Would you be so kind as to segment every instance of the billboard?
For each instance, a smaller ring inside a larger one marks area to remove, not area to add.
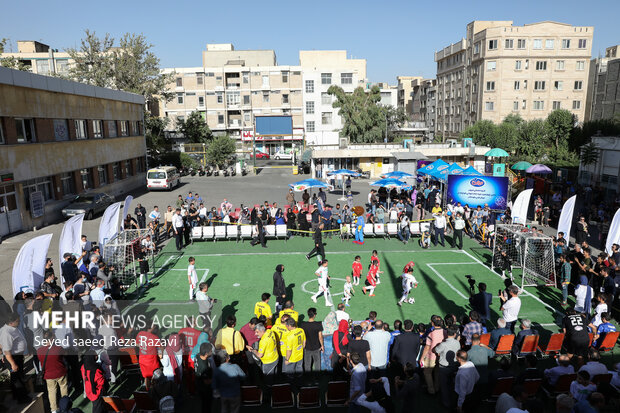
[[[255,127],[256,135],[275,136],[291,136],[293,132],[292,116],[255,116]]]
[[[462,206],[466,204],[473,208],[481,205],[488,204],[491,209],[498,210],[505,210],[507,205],[508,181],[508,177],[473,176],[461,175],[448,175],[447,198],[448,202],[453,203],[461,202]]]

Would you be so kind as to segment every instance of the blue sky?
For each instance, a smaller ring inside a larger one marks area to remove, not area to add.
[[[143,33],[154,46],[163,67],[201,66],[201,52],[207,43],[233,43],[236,49],[274,49],[279,64],[298,64],[298,51],[316,49],[346,49],[349,56],[367,59],[368,79],[373,82],[385,81],[395,85],[397,75],[419,75],[435,77],[433,53],[464,36],[466,23],[475,20],[513,20],[515,25],[547,20],[594,27],[593,56],[604,52],[605,47],[620,43],[619,20],[620,0],[592,0],[588,2],[573,0],[530,0],[412,1],[322,0],[298,1],[255,0],[219,1],[154,0],[150,1],[134,0],[78,1],[4,0],[0,9],[0,38],[8,36],[16,47],[15,40],[38,40],[58,49],[76,46],[87,28],[96,31],[99,36],[109,32],[116,39],[126,32]]]

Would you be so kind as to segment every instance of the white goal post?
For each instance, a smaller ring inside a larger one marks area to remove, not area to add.
[[[126,286],[137,281],[140,272],[138,259],[140,254],[142,241],[148,235],[152,235],[150,229],[128,229],[122,231],[104,244],[104,259],[108,267],[114,267],[113,273],[119,280],[121,284]],[[155,273],[155,256],[150,250],[145,258],[150,264],[150,272]]]
[[[506,265],[506,258],[511,267],[522,269],[522,288],[530,286],[545,285],[555,285],[555,264],[553,242],[551,237],[533,231],[525,226],[513,224],[501,224],[496,226],[495,236],[493,246],[493,253],[491,269],[502,268]],[[505,256],[501,253],[505,251]]]

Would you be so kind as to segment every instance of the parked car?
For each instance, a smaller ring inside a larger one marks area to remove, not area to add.
[[[277,152],[274,156],[275,159],[278,160],[282,159],[286,159],[290,160],[293,159],[293,153],[291,152],[286,153],[288,152],[280,151],[282,152]]]
[[[267,153],[257,150],[256,151],[256,159],[270,159],[270,155]],[[254,154],[253,152],[250,152],[250,158],[253,158]]]
[[[68,205],[61,210],[64,217],[71,217],[83,213],[85,214],[85,219],[90,220],[97,214],[102,212],[115,201],[113,197],[104,193],[86,193],[88,194],[79,195]]]

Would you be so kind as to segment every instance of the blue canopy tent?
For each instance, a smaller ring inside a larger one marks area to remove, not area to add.
[[[330,190],[334,188],[325,182],[314,179],[306,179],[289,185],[290,188],[297,192],[301,192],[307,189],[316,188],[326,188]]]
[[[331,171],[327,173],[327,176],[350,176],[359,177],[360,173],[351,170],[345,169],[339,169],[337,170]],[[343,189],[342,197],[338,200],[346,200],[345,193],[345,187],[346,186],[342,185],[342,191]]]
[[[422,168],[418,169],[417,173],[420,174],[434,176],[433,173],[437,171],[440,171],[449,167],[449,164],[441,159],[438,159],[432,163],[427,165]]]
[[[463,173],[464,169],[464,168],[455,163],[454,163],[449,166],[449,167],[438,172],[437,175],[441,181],[446,182],[447,180],[447,176],[450,175],[458,175]]]
[[[408,184],[404,182],[397,179],[391,178],[386,178],[371,183],[368,185],[373,186],[374,186],[390,188],[395,188],[400,189],[409,186]]]
[[[400,179],[413,177],[415,176],[411,174],[406,172],[400,171],[394,171],[381,175],[382,178],[391,178]]]
[[[473,166],[469,166],[469,167],[465,169],[462,173],[462,175],[479,175],[477,176],[483,175],[483,174],[476,170]]]

